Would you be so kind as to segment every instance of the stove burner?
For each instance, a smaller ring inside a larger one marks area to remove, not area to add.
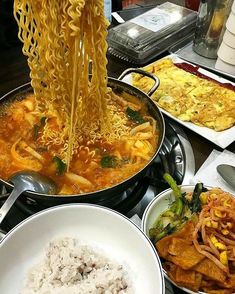
[[[162,178],[163,172],[168,172],[171,174],[178,184],[182,184],[188,172],[187,165],[188,158],[186,158],[185,147],[182,142],[186,137],[181,129],[177,129],[173,122],[169,122],[169,118],[166,121],[166,135],[161,150],[144,177],[133,186],[126,191],[119,197],[120,201],[115,203],[110,202],[108,206],[130,217],[136,213],[140,218],[148,203],[159,193],[169,187]],[[30,215],[47,208],[47,207],[28,197],[23,196],[18,199],[4,221],[2,226],[3,230],[8,231],[21,221]],[[4,194],[5,189],[1,186],[0,191],[0,203],[4,201],[9,194]],[[194,173],[194,170],[189,172]],[[192,156],[192,149],[191,152],[191,157]],[[184,137],[181,136],[182,133]]]

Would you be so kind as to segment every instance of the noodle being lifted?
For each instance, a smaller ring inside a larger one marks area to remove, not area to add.
[[[23,52],[28,58],[28,62],[31,72],[32,84],[39,109],[44,112],[46,116],[56,116],[59,123],[63,122],[65,126],[62,130],[51,130],[46,121],[43,135],[45,142],[55,141],[59,144],[64,144],[68,141],[66,164],[69,165],[74,148],[75,137],[84,136],[93,139],[97,137],[97,130],[101,136],[107,137],[111,133],[110,124],[111,108],[107,109],[107,100],[111,97],[107,87],[106,52],[107,48],[106,39],[106,29],[108,24],[103,14],[103,1],[86,0],[64,0],[58,1],[54,0],[48,1],[42,0],[16,0],[14,4],[14,14],[19,26],[19,37],[24,44]],[[90,59],[92,63],[92,77],[89,83],[88,69]],[[120,128],[116,121],[112,121],[115,129]]]
[[[152,157],[156,149],[158,130],[155,120],[149,116],[146,105],[137,98],[123,91],[118,91],[107,86],[106,54],[107,48],[106,38],[108,21],[104,18],[103,5],[103,0],[59,0],[42,1],[36,0],[14,0],[14,14],[19,26],[19,37],[23,43],[23,53],[27,56],[34,93],[23,93],[11,104],[7,103],[1,108],[0,124],[7,126],[0,130],[0,152],[4,155],[0,157],[0,177],[7,179],[15,172],[24,169],[35,170],[54,179],[60,190],[59,194],[75,194],[95,191],[109,187],[126,180],[145,166]],[[89,80],[89,67],[91,63],[91,77]]]

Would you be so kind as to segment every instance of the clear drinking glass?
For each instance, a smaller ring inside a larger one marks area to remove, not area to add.
[[[196,53],[205,57],[214,59],[217,58],[217,51],[220,44],[222,32],[223,30],[224,24],[227,18],[228,11],[228,7],[230,4],[230,0],[201,0],[198,12],[193,48]]]

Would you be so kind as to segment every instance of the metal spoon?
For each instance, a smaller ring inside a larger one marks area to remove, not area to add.
[[[227,164],[222,164],[217,166],[217,171],[224,180],[231,186],[235,189],[235,167]]]
[[[46,194],[55,194],[57,189],[55,183],[51,179],[36,172],[32,171],[21,171],[12,175],[9,181],[13,183],[14,184],[14,188],[2,207],[1,206],[0,213],[0,225],[12,206],[20,195],[24,192],[27,191],[31,191]]]

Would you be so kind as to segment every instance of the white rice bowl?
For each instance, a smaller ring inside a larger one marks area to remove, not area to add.
[[[47,209],[28,218],[13,229],[0,243],[0,258],[2,266],[0,270],[0,283],[1,293],[8,294],[18,293],[23,294],[50,294],[93,293],[97,294],[102,293],[109,294],[113,293],[156,294],[165,294],[164,280],[160,261],[152,244],[142,231],[127,218],[110,209],[95,205],[85,204],[68,204]],[[85,272],[89,272],[91,268],[90,254],[94,255],[96,265],[94,271],[97,275],[88,277]],[[95,290],[87,293],[89,280],[93,282],[89,284],[90,289],[95,285],[103,287],[106,291]],[[73,245],[73,238],[79,241],[79,247]],[[79,262],[75,262],[75,257],[81,258]],[[80,275],[76,269],[83,268]],[[49,243],[53,241],[51,249]],[[44,290],[40,283],[43,283]],[[73,252],[71,257],[71,247]]]
[[[51,293],[56,294],[79,294],[102,293],[118,293],[122,294],[127,293],[134,293],[127,271],[124,270],[123,266],[107,258],[104,252],[103,252],[98,248],[94,248],[86,244],[82,244],[79,240],[73,238],[65,237],[54,240],[49,244],[42,261],[31,269],[29,271],[26,277],[24,288],[21,292],[21,294],[30,294],[34,293],[41,294]]]

